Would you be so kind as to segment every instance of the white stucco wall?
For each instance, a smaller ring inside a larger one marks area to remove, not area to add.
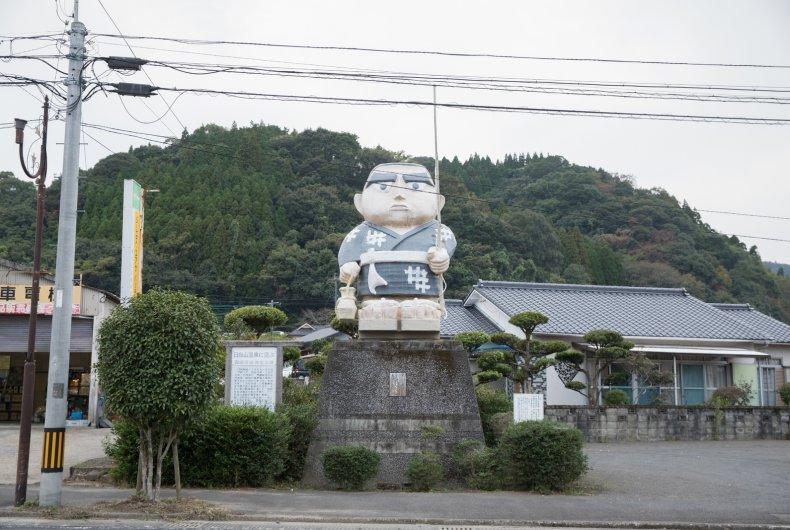
[[[587,398],[576,392],[568,389],[564,385],[557,374],[555,368],[551,367],[546,370],[546,381],[547,385],[546,394],[546,401],[547,405],[587,405]],[[577,374],[574,381],[580,381],[586,385],[587,381],[584,374]]]

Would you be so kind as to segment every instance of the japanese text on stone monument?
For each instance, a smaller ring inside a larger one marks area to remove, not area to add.
[[[274,411],[276,402],[276,379],[278,375],[277,364],[277,350],[273,347],[233,347],[231,353],[231,375],[230,404],[240,406],[262,406]]]

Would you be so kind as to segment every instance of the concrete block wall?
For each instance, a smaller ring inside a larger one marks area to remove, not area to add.
[[[649,406],[601,407],[552,405],[546,407],[545,414],[547,419],[569,424],[580,429],[588,442],[632,441],[637,442],[717,440],[790,439],[790,407],[738,407],[715,409],[711,407]]]

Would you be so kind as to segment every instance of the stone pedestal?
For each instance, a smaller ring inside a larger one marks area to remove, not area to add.
[[[316,486],[325,486],[320,457],[325,448],[334,445],[362,445],[382,455],[376,483],[382,485],[402,485],[406,482],[405,471],[408,461],[422,450],[431,450],[443,456],[446,470],[450,463],[450,455],[456,443],[464,439],[484,440],[466,351],[455,341],[431,340],[358,340],[337,343],[328,355],[320,390],[319,419],[308,453],[304,482]],[[433,437],[436,427],[440,427],[443,433]]]

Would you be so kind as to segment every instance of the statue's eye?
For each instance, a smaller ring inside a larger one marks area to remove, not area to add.
[[[411,188],[414,190],[419,190],[422,188],[421,183],[416,182],[412,182],[414,183],[411,183]]]
[[[386,191],[389,189],[389,185],[384,183],[380,183],[379,186],[380,190],[385,191]]]

